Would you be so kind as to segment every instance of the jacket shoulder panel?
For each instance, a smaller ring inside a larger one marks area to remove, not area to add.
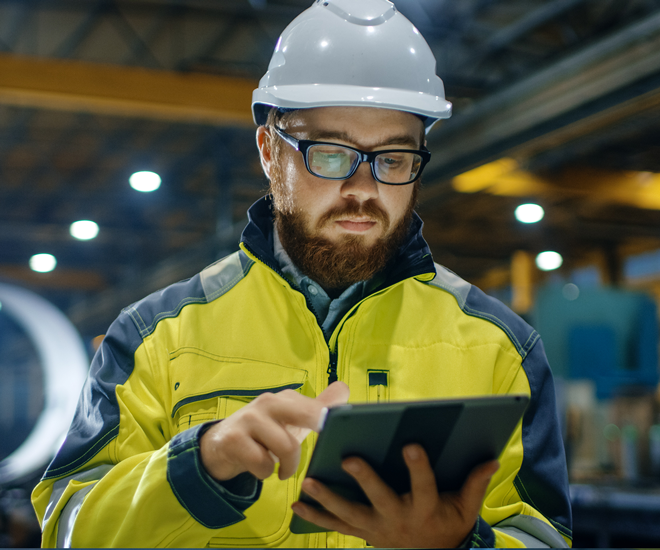
[[[191,304],[208,303],[218,298],[230,290],[247,274],[254,262],[241,251],[237,251],[207,267],[198,274],[189,279],[169,286],[148,296],[123,310],[134,322],[142,339],[153,333],[158,323],[164,319],[177,317],[185,306]]]
[[[482,291],[443,266],[435,263],[436,275],[429,283],[450,293],[455,297],[460,308],[465,314],[483,319],[496,325],[505,333],[523,360],[524,360],[541,336],[520,317],[498,300],[487,295]]]
[[[196,303],[208,303],[227,292],[245,276],[254,262],[241,252],[236,252],[206,268],[200,273],[188,280],[173,284],[124,309],[109,329],[94,359],[65,442],[45,473],[44,478],[56,478],[69,474],[87,463],[114,439],[119,434],[120,412],[116,394],[116,386],[125,384],[135,368],[135,354],[145,338],[151,334],[161,320],[178,316],[186,305]]]

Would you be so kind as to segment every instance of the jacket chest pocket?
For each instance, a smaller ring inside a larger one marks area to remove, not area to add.
[[[256,388],[239,388],[220,390],[186,398],[175,405],[171,417],[178,433],[202,423],[227,418],[242,408],[263,393],[275,393],[288,389],[298,390],[303,386],[303,382],[292,381],[291,383],[278,386],[272,386]]]
[[[231,358],[216,356],[202,350],[191,348],[184,348],[173,353],[170,362],[170,376],[173,381],[171,421],[173,433],[178,433],[199,424],[213,420],[226,418],[237,411],[263,393],[275,393],[288,389],[300,390],[307,380],[307,370],[240,358]]]
[[[219,397],[211,398],[203,398],[182,404],[175,408],[172,415],[177,434],[199,424],[226,417],[222,413],[224,403]]]

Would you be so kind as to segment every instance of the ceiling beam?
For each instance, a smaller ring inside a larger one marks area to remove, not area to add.
[[[576,6],[584,2],[586,0],[557,0],[553,2],[544,3],[540,7],[526,13],[513,23],[496,32],[478,48],[476,52],[472,53],[468,59],[462,61],[468,66],[476,68],[487,58],[505,48],[517,40],[565,13]]]
[[[567,115],[575,117],[562,123],[567,124],[586,115],[578,109],[654,75],[660,71],[660,10],[646,18],[611,35],[477,103],[469,111],[458,113],[429,135],[429,149],[441,151],[440,159],[427,169],[426,180],[440,182],[495,157],[504,156],[505,151],[529,140],[533,129],[546,125]],[[609,105],[599,105],[600,110]]]
[[[103,65],[77,61],[46,59],[0,54],[0,104],[14,105],[77,112],[86,112],[135,118],[147,118],[172,121],[182,121],[221,126],[226,125],[252,125],[250,99],[257,82],[243,78],[186,73],[174,73],[140,68]]]

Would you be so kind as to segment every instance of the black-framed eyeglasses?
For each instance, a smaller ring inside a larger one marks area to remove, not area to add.
[[[313,175],[324,179],[335,180],[342,180],[350,178],[357,170],[361,162],[369,162],[374,179],[379,182],[390,185],[403,185],[412,183],[420,177],[424,167],[430,161],[431,153],[423,146],[421,150],[401,149],[390,149],[367,152],[351,147],[333,143],[305,140],[299,140],[288,134],[278,127],[274,126],[275,130],[280,137],[295,149],[303,154],[306,168]]]

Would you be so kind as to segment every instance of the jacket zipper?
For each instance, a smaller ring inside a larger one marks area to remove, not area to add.
[[[276,273],[289,284],[289,286],[303,295],[308,308],[317,319],[318,317],[312,303],[297,285],[292,285],[280,270],[279,267],[272,264],[259,257],[251,248],[247,243],[243,242],[243,245],[257,258],[264,264]],[[334,352],[328,344],[329,356],[329,363],[326,371],[328,375],[328,385],[338,380],[338,335]],[[351,312],[363,301],[381,292],[385,288],[382,288],[359,301],[351,310]],[[348,316],[345,316],[340,322],[338,326],[341,332],[341,327]],[[389,288],[394,285],[388,285]],[[409,278],[416,275],[411,275]]]
[[[330,350],[330,358],[329,365],[327,370],[328,378],[328,385],[338,380],[337,369],[337,365],[338,351],[336,350],[334,351]]]

